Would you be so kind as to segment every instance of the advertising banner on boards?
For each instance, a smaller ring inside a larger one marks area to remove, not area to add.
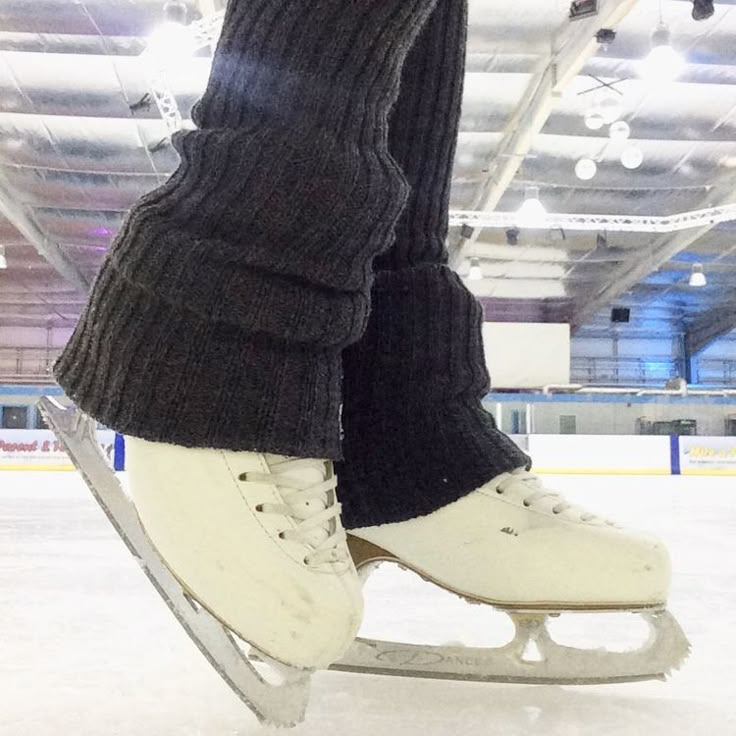
[[[61,446],[53,432],[49,430],[22,430],[0,429],[0,470],[21,470],[26,469],[43,470],[60,470],[73,469],[73,465]],[[108,458],[112,464],[115,442],[115,433],[110,430],[99,430],[98,435],[98,440]]]

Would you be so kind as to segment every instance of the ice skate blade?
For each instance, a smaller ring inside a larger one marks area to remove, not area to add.
[[[638,650],[623,652],[584,649],[561,645],[552,639],[546,627],[548,617],[574,611],[560,608],[501,605],[482,601],[510,616],[515,626],[515,636],[508,644],[495,648],[482,648],[418,645],[358,638],[345,657],[330,668],[335,670],[359,673],[440,679],[529,684],[564,684],[581,685],[629,682],[654,679],[664,680],[685,661],[690,651],[689,642],[674,617],[661,607],[644,606],[634,609],[607,606],[583,609],[585,613],[620,612],[624,611],[641,615],[649,625],[650,635],[647,642]],[[349,537],[351,550],[358,568],[366,572],[382,561],[401,564],[393,555],[369,543]],[[538,655],[531,659],[526,653],[531,643]]]
[[[66,409],[49,396],[39,400],[39,409],[79,471],[93,495],[118,533],[164,601],[195,644],[221,677],[263,724],[284,727],[294,726],[303,721],[309,699],[310,673],[291,668],[282,685],[274,685],[267,682],[254,667],[226,627],[193,599],[172,574],[156,551],[142,527],[133,504],[123,490],[101,451],[96,439],[94,422],[74,407]],[[258,659],[269,661],[264,655]]]

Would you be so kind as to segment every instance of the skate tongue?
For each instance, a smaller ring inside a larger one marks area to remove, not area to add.
[[[300,488],[305,484],[313,486],[323,482],[327,477],[327,467],[325,461],[315,460],[311,461],[309,465],[304,464],[300,468],[279,472],[279,465],[286,459],[297,459],[268,454],[264,456],[273,474],[284,481],[284,485],[288,486],[289,481],[297,481]],[[328,496],[325,492],[324,496],[300,500],[296,493],[293,497],[284,499],[292,509],[293,515],[296,519],[306,520],[323,511],[328,507]],[[333,522],[328,521],[321,525],[313,528],[304,533],[304,540],[312,546],[316,547],[323,543],[332,533]]]

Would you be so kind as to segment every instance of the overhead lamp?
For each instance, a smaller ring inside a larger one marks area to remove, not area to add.
[[[625,140],[629,138],[631,131],[629,124],[625,121],[619,120],[611,125],[609,129],[609,137],[613,140]]]
[[[674,80],[683,72],[685,65],[685,58],[673,48],[670,41],[670,31],[666,24],[660,23],[653,33],[651,43],[652,47],[650,53],[640,64],[639,72],[642,77],[651,83],[660,83]]]
[[[689,279],[689,285],[692,287],[702,287],[706,286],[707,282],[706,276],[704,272],[703,264],[699,263],[694,263],[691,272]]]
[[[577,161],[575,168],[575,173],[578,178],[584,181],[590,180],[594,178],[597,172],[597,164],[592,158],[584,157]]]
[[[171,62],[192,56],[197,48],[191,31],[187,26],[189,13],[186,4],[180,0],[169,0],[164,5],[163,12],[165,19],[151,34],[148,41],[148,50],[157,56],[163,62]]]
[[[699,21],[708,19],[713,16],[715,10],[713,0],[693,0],[693,5],[692,16],[694,20]]]
[[[470,258],[470,265],[468,277],[471,280],[482,280],[483,276],[483,272],[478,258]]]
[[[0,270],[4,270],[8,268],[7,259],[5,253],[5,246],[0,244]]]
[[[163,10],[163,14],[167,21],[180,24],[181,25],[187,25],[189,18],[189,11],[186,3],[181,0],[168,0],[164,3]]]
[[[622,152],[620,158],[622,165],[626,168],[632,170],[639,168],[643,162],[644,156],[642,149],[636,145],[628,145]]]
[[[526,188],[525,199],[521,206],[517,211],[518,219],[518,224],[522,227],[534,228],[537,227],[542,227],[547,215],[547,211],[539,197],[539,187],[535,186],[530,186]]]

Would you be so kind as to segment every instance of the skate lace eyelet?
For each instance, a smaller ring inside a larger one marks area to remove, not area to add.
[[[525,500],[523,503],[524,507],[528,508],[532,505],[527,501]]]
[[[286,538],[285,532],[283,531],[282,531],[278,533],[278,538],[282,540],[285,540]]]
[[[257,504],[255,507],[255,511],[261,513],[263,512],[263,504]]]
[[[498,488],[497,487],[496,492],[499,495],[503,495],[504,493],[504,491],[502,489]]]
[[[311,562],[310,558],[305,556],[303,560],[303,564],[306,566],[311,566],[312,563]]]
[[[248,473],[246,472],[239,474],[238,479],[241,481],[247,481],[248,479]]]

